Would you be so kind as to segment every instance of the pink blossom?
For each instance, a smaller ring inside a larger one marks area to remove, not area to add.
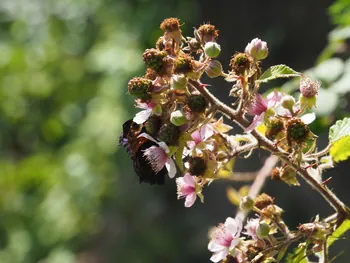
[[[164,167],[165,166],[168,171],[169,177],[172,178],[175,176],[176,172],[176,167],[174,161],[167,155],[170,151],[166,143],[162,142],[158,142],[153,138],[147,134],[143,133],[138,136],[139,137],[144,137],[158,144],[158,146],[152,146],[144,150],[144,157],[145,155],[147,161],[151,164],[153,170],[157,173],[161,171]]]
[[[218,262],[226,258],[229,254],[234,257],[237,253],[235,249],[240,242],[240,233],[242,229],[242,222],[238,219],[234,219],[230,217],[226,219],[225,224],[220,225],[213,231],[212,235],[211,240],[208,245],[208,250],[214,253],[210,260],[214,262]]]
[[[137,113],[133,119],[133,123],[134,122],[138,124],[141,124],[147,121],[150,116],[151,116],[153,109],[155,106],[155,104],[153,103],[139,103],[135,106],[142,109],[145,109]]]
[[[193,141],[189,141],[187,144],[189,151],[192,151],[195,147],[199,146],[202,142],[204,142],[214,134],[214,129],[212,125],[210,124],[205,124],[198,130],[194,131],[191,135]]]
[[[177,189],[178,199],[183,198],[185,198],[185,207],[191,207],[194,203],[196,199],[197,196],[196,191],[196,187],[195,176],[191,176],[188,172],[182,177],[180,177],[176,179]]]
[[[249,114],[254,115],[254,118],[251,124],[245,130],[245,132],[250,132],[256,128],[258,126],[264,122],[265,113],[268,109],[277,107],[278,105],[281,101],[283,97],[283,94],[274,90],[274,91],[270,93],[267,97],[267,99],[263,98],[263,96],[258,93],[256,95],[255,100],[251,105],[248,111]]]
[[[242,232],[245,234],[249,236],[253,239],[256,240],[258,239],[257,234],[257,227],[259,226],[259,222],[260,222],[259,218],[253,218],[255,219],[250,219],[246,224],[245,228],[246,232]]]

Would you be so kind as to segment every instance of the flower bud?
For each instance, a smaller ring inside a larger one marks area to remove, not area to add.
[[[220,55],[221,49],[220,45],[215,42],[207,42],[204,47],[204,51],[207,56],[211,58],[214,58]]]
[[[176,145],[178,140],[180,136],[180,132],[179,127],[171,123],[167,124],[164,124],[160,129],[158,133],[158,137],[157,138],[161,141],[165,142],[168,145]]]
[[[253,58],[256,60],[261,60],[265,59],[268,55],[268,50],[267,43],[263,41],[262,42],[259,38],[255,38],[246,46],[245,51],[248,54]]]
[[[214,78],[220,76],[221,76],[223,70],[222,66],[220,62],[216,60],[211,60],[205,70],[207,74],[210,78]]]
[[[180,126],[186,123],[186,119],[185,115],[180,111],[178,110],[176,111],[171,113],[170,122],[175,125],[178,126]]]
[[[256,230],[257,237],[261,239],[268,237],[270,231],[270,227],[266,222],[262,221],[260,221],[258,226]]]
[[[128,90],[129,94],[134,96],[144,101],[151,99],[151,92],[153,87],[152,82],[151,80],[144,78],[140,77],[136,77],[132,79],[131,79],[128,84]]]
[[[282,100],[281,104],[283,108],[287,109],[291,112],[293,112],[293,107],[295,103],[295,99],[291,96],[289,95],[285,95]]]
[[[190,157],[189,161],[189,172],[191,175],[195,175],[199,176],[204,174],[207,167],[206,162],[203,158],[199,157]]]
[[[166,62],[167,52],[165,51],[160,51],[156,49],[152,48],[153,49],[148,49],[142,54],[143,60],[147,68],[151,68],[152,69],[158,73],[162,73],[165,67]]]
[[[237,75],[242,75],[247,71],[250,69],[254,62],[251,56],[245,53],[237,53],[231,58],[230,62],[230,66],[233,72]]]
[[[182,90],[186,89],[186,88],[188,81],[186,77],[182,74],[178,75],[173,75],[170,82],[171,84],[171,88],[175,89],[176,90]]]
[[[254,200],[249,196],[243,196],[245,197],[241,198],[240,207],[240,209],[244,211],[248,211],[252,209],[254,205]]]
[[[191,95],[187,98],[186,105],[192,112],[200,113],[204,112],[208,104],[207,100],[201,95]]]

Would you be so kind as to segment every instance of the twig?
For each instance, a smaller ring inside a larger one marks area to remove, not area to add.
[[[250,198],[255,199],[260,192],[266,180],[266,179],[270,174],[272,170],[276,165],[279,159],[275,156],[271,155],[265,162],[263,166],[259,171],[254,181],[249,190],[248,195]],[[237,213],[236,218],[242,220],[240,221],[244,221],[247,215],[246,211],[241,210]]]

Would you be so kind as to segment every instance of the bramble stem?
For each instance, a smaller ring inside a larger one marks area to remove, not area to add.
[[[258,140],[260,146],[264,147],[268,151],[277,156],[291,167],[313,188],[319,192],[323,197],[335,210],[338,214],[339,220],[338,225],[346,218],[350,216],[350,211],[343,202],[324,185],[320,183],[309,174],[305,168],[301,167],[293,161],[289,159],[289,154],[275,146],[273,143],[264,136],[255,130],[250,133]],[[225,104],[219,100],[212,94],[208,90],[205,86],[197,81],[190,80],[190,84],[194,86],[209,102],[217,107],[217,110],[221,112],[228,117],[234,122],[240,126],[243,130],[251,124],[245,118],[230,107]]]

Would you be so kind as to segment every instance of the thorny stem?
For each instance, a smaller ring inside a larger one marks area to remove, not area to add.
[[[329,152],[332,145],[333,144],[328,144],[327,147],[326,147],[322,150],[318,152],[312,154],[308,154],[307,157],[310,158],[315,158],[325,155]]]
[[[279,149],[269,140],[255,130],[254,129],[251,133],[259,142],[260,145],[273,154],[278,155],[280,159],[287,163],[290,166],[313,188],[319,192],[323,197],[335,210],[338,214],[338,225],[340,225],[344,220],[350,216],[350,211],[341,200],[326,187],[317,181],[309,174],[305,168],[299,166],[291,160],[285,152]],[[209,102],[217,106],[217,109],[228,117],[234,122],[238,124],[243,130],[251,124],[244,117],[237,114],[237,112],[219,100],[206,89],[204,85],[203,85],[197,81],[190,80],[190,84],[194,86]]]

